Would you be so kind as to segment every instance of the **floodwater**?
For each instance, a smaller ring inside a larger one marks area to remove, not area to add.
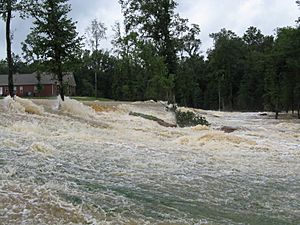
[[[300,224],[300,123],[294,119],[276,121],[269,117],[263,117],[255,113],[235,113],[194,110],[207,118],[211,127],[198,126],[190,128],[166,128],[153,121],[128,115],[130,111],[153,115],[170,123],[174,123],[174,115],[166,110],[162,104],[153,102],[112,103],[89,102],[84,104],[68,99],[58,107],[59,100],[25,100],[18,97],[15,102],[8,98],[0,101],[0,224],[170,224]],[[238,129],[229,134],[219,130],[223,126],[230,126]]]

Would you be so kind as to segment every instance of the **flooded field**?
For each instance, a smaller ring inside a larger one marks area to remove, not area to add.
[[[88,102],[84,104],[68,99],[58,107],[58,100],[26,100],[17,98],[16,103],[10,99],[0,100],[0,224],[156,224],[292,224],[300,224],[300,122],[292,119],[277,121],[270,117],[259,116],[258,113],[235,113],[194,110],[207,118],[211,127],[199,126],[188,128],[166,128],[153,121],[128,115],[130,111],[152,115],[174,124],[174,115],[166,110],[162,104],[153,102],[117,103]],[[237,129],[231,133],[226,133],[220,130],[224,125]]]

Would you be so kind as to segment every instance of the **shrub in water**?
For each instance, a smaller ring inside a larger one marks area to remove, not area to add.
[[[210,125],[206,119],[206,118],[194,113],[194,112],[189,111],[185,112],[179,111],[181,110],[176,110],[175,113],[177,123],[179,127],[189,127],[199,125],[203,125],[208,126]]]

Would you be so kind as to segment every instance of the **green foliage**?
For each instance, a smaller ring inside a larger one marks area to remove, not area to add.
[[[300,104],[299,92],[300,80],[300,29],[298,28],[285,27],[277,30],[277,38],[273,50],[273,57],[274,63],[276,67],[276,76],[274,80],[277,86],[278,97],[278,101],[283,107],[286,111],[290,110],[295,111],[296,107],[299,112]]]
[[[0,3],[0,17],[2,17],[5,22],[6,26],[5,37],[6,35],[6,48],[7,62],[8,82],[9,93],[12,98],[14,95],[14,85],[13,78],[14,68],[13,55],[11,45],[12,44],[11,39],[12,39],[11,32],[11,22],[13,17],[13,13],[17,11],[19,11],[20,15],[24,15],[23,13],[22,6],[27,4],[27,1],[7,0],[1,0]]]
[[[175,90],[176,96],[176,102],[181,105],[189,107],[204,107],[204,100],[203,91],[205,88],[205,73],[206,67],[204,59],[202,56],[194,56],[190,58],[183,58],[180,62],[178,67],[178,71],[175,84],[176,86]]]
[[[149,90],[148,94],[153,95],[153,90],[159,88],[163,88],[163,86],[167,85],[167,95],[170,102],[175,90],[169,90],[169,86],[174,87],[174,84],[168,85],[173,79],[169,77],[176,74],[177,64],[177,54],[183,47],[182,41],[179,37],[187,30],[187,20],[181,18],[175,12],[177,4],[174,0],[163,0],[153,1],[141,0],[119,0],[125,20],[125,32],[128,38],[131,34],[135,34],[134,40],[146,42],[147,44],[151,43],[155,48],[155,55],[163,59],[164,64],[167,69],[167,77],[155,75],[149,80],[151,80],[150,85],[152,90]],[[191,32],[197,33],[197,25]]]
[[[207,126],[211,125],[208,122],[205,117],[199,115],[194,113],[195,112],[188,111],[184,112],[179,110],[176,110],[175,113],[177,125],[180,127],[187,127],[199,125],[203,125]]]
[[[33,62],[38,62],[43,65],[44,70],[54,73],[60,84],[60,94],[62,99],[64,99],[64,91],[63,78],[64,64],[73,59],[80,53],[81,43],[81,39],[78,35],[75,24],[72,20],[67,17],[71,9],[69,4],[67,4],[68,0],[40,0],[32,12],[32,16],[35,18],[34,25],[31,32],[23,44],[23,51],[25,52],[27,60]]]
[[[296,27],[278,28],[276,36],[264,36],[258,28],[250,26],[240,38],[232,31],[224,29],[210,35],[214,42],[214,46],[208,50],[206,59],[200,54],[201,40],[199,39],[200,27],[195,24],[188,25],[188,20],[180,17],[176,12],[177,3],[173,0],[159,0],[155,1],[141,0],[119,0],[124,17],[124,31],[119,23],[115,25],[114,54],[100,49],[99,43],[104,36],[106,28],[100,21],[93,20],[88,30],[88,42],[92,50],[81,51],[80,38],[78,38],[74,23],[68,18],[67,13],[71,10],[67,0],[28,0],[24,1],[10,0],[0,0],[0,13],[3,19],[7,18],[8,3],[12,3],[12,12],[30,12],[34,18],[34,27],[24,43],[24,49],[27,59],[31,64],[23,63],[18,57],[11,55],[10,66],[11,72],[29,73],[35,71],[48,71],[52,72],[61,79],[63,71],[73,71],[77,84],[77,94],[84,96],[93,96],[96,88],[99,97],[121,100],[164,100],[175,101],[180,105],[208,109],[233,110],[272,110],[278,112],[282,110],[300,111],[300,39],[299,19]],[[7,73],[8,67],[5,61],[0,61],[0,73]],[[37,4],[30,5],[33,1]],[[296,1],[299,7],[300,2]]]
[[[182,47],[182,51],[186,52],[190,58],[197,56],[199,56],[200,51],[201,41],[198,36],[199,36],[200,32],[200,28],[199,25],[195,24],[192,24],[192,27],[188,28],[189,27],[184,28],[188,31],[186,33],[180,41],[179,39],[179,43],[181,40]]]
[[[6,60],[0,60],[0,74],[7,74],[8,69]]]
[[[243,73],[244,64],[246,55],[246,50],[245,45],[242,40],[233,32],[229,30],[223,29],[218,33],[214,33],[210,35],[214,40],[214,49],[210,51],[208,56],[209,60],[209,69],[212,75],[212,79],[209,81],[215,83],[215,88],[213,89],[218,89],[219,97],[219,108],[226,110],[233,110],[236,106],[236,98],[240,86],[241,76]]]
[[[269,54],[273,44],[273,38],[263,36],[260,30],[254,27],[249,27],[243,37],[243,41],[245,42],[246,46],[245,59],[242,78],[237,99],[237,107],[242,110],[259,110],[264,108],[264,101],[263,97],[265,88],[265,77],[267,73],[266,70],[267,66],[270,62],[267,61],[266,55]]]

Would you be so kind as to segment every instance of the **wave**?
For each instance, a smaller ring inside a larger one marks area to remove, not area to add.
[[[41,106],[39,106],[32,102],[31,100],[27,99],[23,99],[17,96],[16,95],[13,99],[11,96],[8,96],[4,98],[4,109],[7,111],[15,113],[25,113],[41,115],[44,114],[44,108]]]
[[[58,95],[56,104],[54,108],[62,112],[70,115],[77,116],[87,119],[90,119],[90,117],[95,117],[96,115],[96,114],[95,110],[90,107],[85,105],[77,100],[71,99],[69,97],[65,97],[65,99],[63,102],[60,96],[59,97]]]

